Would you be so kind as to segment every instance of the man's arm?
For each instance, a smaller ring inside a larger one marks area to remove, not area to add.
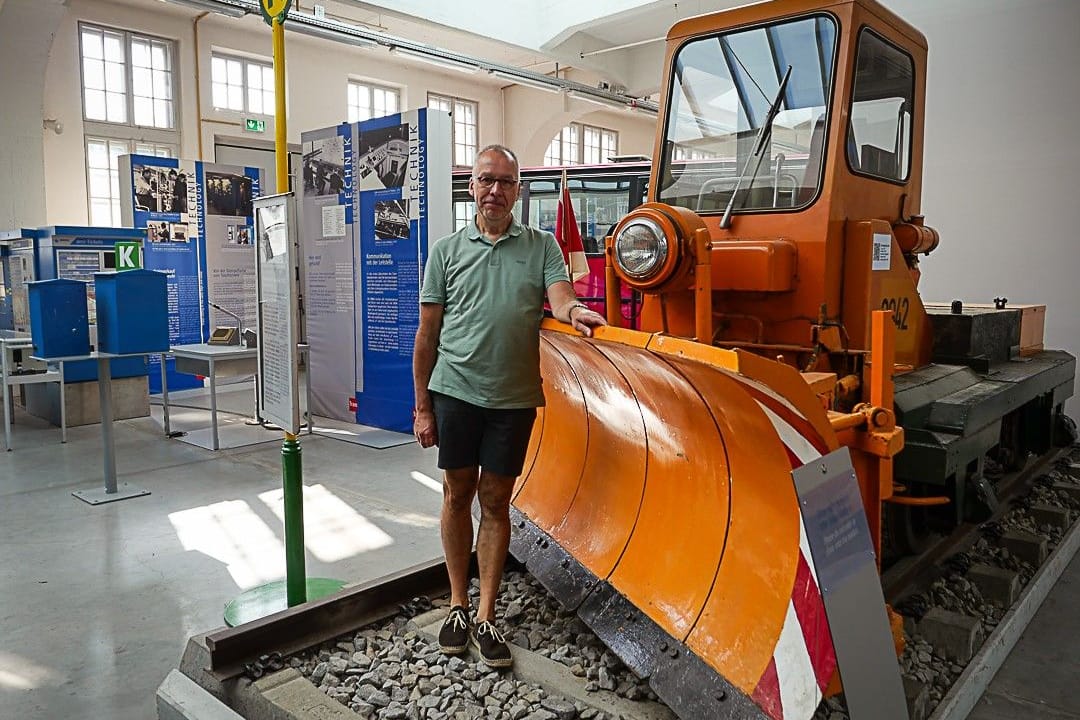
[[[438,443],[437,433],[431,397],[428,386],[437,356],[437,351],[443,316],[443,305],[435,303],[422,303],[420,309],[419,326],[415,342],[413,360],[413,370],[415,393],[415,402],[414,433],[422,448],[430,447]]]
[[[592,328],[602,326],[607,324],[604,317],[588,308],[578,300],[570,282],[564,280],[553,283],[547,290],[548,300],[555,318],[563,322],[569,323],[577,330],[587,336],[592,336]]]

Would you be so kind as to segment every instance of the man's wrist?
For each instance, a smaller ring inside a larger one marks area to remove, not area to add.
[[[588,306],[583,303],[579,302],[575,302],[568,308],[567,314],[568,320],[573,321],[573,310],[580,308],[585,310],[589,310]]]

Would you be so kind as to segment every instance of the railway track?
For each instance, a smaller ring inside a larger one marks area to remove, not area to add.
[[[1002,474],[995,487],[999,505],[990,517],[980,522],[967,522],[959,525],[947,535],[938,535],[921,555],[899,559],[882,573],[882,588],[887,602],[894,605],[909,595],[925,588],[941,574],[940,564],[945,559],[970,548],[980,538],[980,528],[1005,516],[1014,506],[1015,501],[1030,489],[1033,480],[1048,471],[1060,460],[1069,455],[1073,448],[1058,448],[1044,456],[1032,458],[1021,470]]]
[[[437,648],[425,641],[419,626],[437,621],[438,611],[426,614],[432,598],[438,605],[449,590],[443,563],[434,560],[241,626],[207,634],[208,675],[221,684],[247,683],[239,678],[253,669],[277,666],[264,660],[281,655],[294,671],[323,683],[322,690],[361,711],[379,709],[353,695],[357,684],[348,680],[348,673],[374,681],[379,675],[363,675],[355,667],[355,655],[364,651],[375,664],[388,657],[410,659],[420,667],[439,664]],[[1045,473],[1054,471],[1055,463],[1080,459],[1080,450],[1073,448],[1030,463],[1023,471],[1003,476],[997,485],[1001,501],[998,512],[986,523],[965,525],[934,543],[927,553],[914,560],[896,564],[883,575],[883,588],[891,603],[934,593],[936,586],[956,581],[957,568],[950,558],[969,553],[980,543],[987,545],[985,529],[1007,521],[1010,512],[1025,511],[1024,493],[1035,487],[1046,489]],[[640,714],[623,709],[624,717],[657,717],[656,703],[646,684],[634,685],[631,677],[618,675],[621,664],[601,648],[590,650],[597,666],[587,669],[587,660],[566,655],[572,642],[552,644],[540,651],[541,661],[568,671],[539,691],[525,686],[507,699],[507,718],[515,702],[547,703],[555,717],[608,718],[586,701],[600,690],[619,690],[622,699],[640,700]],[[965,665],[943,655],[919,633],[922,617],[907,619],[910,649],[900,661],[905,672],[915,674],[925,671],[910,659],[923,652],[952,670],[925,684],[925,698],[913,697],[914,718],[926,717],[934,706],[941,708],[934,718],[960,718],[964,698],[976,700],[983,690],[966,679],[967,691],[960,687],[965,674],[987,676],[986,663],[1003,661],[1002,642],[991,634],[986,643],[997,648],[998,658],[978,656]],[[522,599],[529,594],[545,594],[538,584],[512,568],[506,587],[536,585],[502,599],[499,614],[525,620],[521,606],[537,605],[531,624],[513,641],[533,657],[546,641],[529,641],[529,628],[573,622],[573,614],[560,615],[556,604],[545,608],[543,599]],[[502,685],[506,678],[495,674],[461,679],[450,670],[439,670],[459,683],[453,686],[475,698],[475,689],[514,688],[525,679]],[[989,622],[1017,636],[1034,612],[1031,607],[1018,612],[1000,608]],[[843,705],[835,700],[822,704],[821,717],[845,717]],[[325,676],[336,665],[349,685],[327,686]],[[1039,570],[1032,568],[1020,576],[1023,583],[1035,586]],[[588,633],[584,626],[574,627],[567,637]],[[1042,580],[1043,595],[1054,582]],[[369,717],[396,717],[373,711]],[[596,667],[604,667],[603,687]],[[395,681],[383,678],[388,689]],[[967,669],[978,665],[980,673]]]

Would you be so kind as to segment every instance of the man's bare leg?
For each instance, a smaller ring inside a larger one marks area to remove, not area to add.
[[[451,606],[469,607],[468,588],[468,572],[473,540],[473,531],[471,510],[478,483],[478,467],[444,470],[443,503],[441,517],[441,536],[451,588]]]
[[[483,470],[480,474],[478,491],[481,510],[481,519],[477,537],[477,551],[480,579],[480,598],[476,617],[478,622],[495,622],[495,606],[510,538],[509,506],[515,478]]]

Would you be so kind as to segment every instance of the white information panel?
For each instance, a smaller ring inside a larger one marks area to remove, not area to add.
[[[300,413],[298,386],[298,343],[299,333],[296,213],[295,199],[292,193],[286,193],[254,199],[254,224],[257,243],[256,253],[259,392],[259,405],[262,416],[293,435],[299,433]]]

